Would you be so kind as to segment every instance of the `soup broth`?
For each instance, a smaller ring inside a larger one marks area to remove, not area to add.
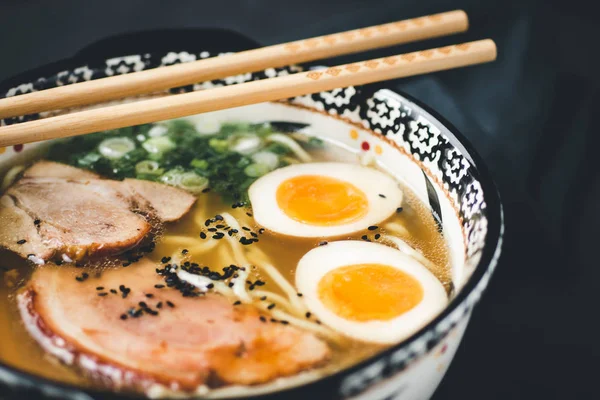
[[[222,237],[216,231],[231,229],[231,221],[218,222],[214,217],[228,215],[236,219],[244,233],[259,240],[242,248],[251,266],[246,279],[250,282],[263,282],[259,285],[246,287],[250,294],[257,293],[262,295],[253,297],[255,304],[266,306],[265,312],[273,311],[268,306],[275,303],[274,310],[294,314],[277,300],[288,302],[289,291],[284,290],[265,269],[265,264],[272,265],[280,276],[293,287],[295,283],[296,268],[301,258],[309,251],[323,245],[328,241],[351,240],[375,242],[390,246],[395,245],[386,238],[390,236],[402,239],[429,260],[427,266],[449,294],[452,286],[448,247],[429,209],[409,188],[400,183],[404,196],[401,209],[375,227],[336,238],[302,238],[286,236],[262,229],[254,220],[252,207],[247,205],[232,207],[232,201],[223,197],[220,192],[203,190],[197,194],[197,201],[189,213],[179,221],[165,225],[164,230],[156,239],[156,247],[147,256],[160,268],[165,265],[165,259],[170,257],[169,264],[210,266],[211,270],[218,271],[230,265],[240,265],[240,261],[228,240],[226,232]],[[34,268],[51,268],[47,266],[35,266],[8,252],[1,252],[0,258],[0,361],[30,373],[63,382],[86,386],[99,385],[75,369],[62,364],[42,350],[23,327],[16,303],[16,294],[26,284]],[[319,337],[323,338],[332,350],[331,359],[317,370],[324,374],[331,373],[355,364],[384,349],[387,345],[365,342],[347,337],[312,317],[304,319]],[[313,161],[337,161],[357,164],[361,162],[360,156],[332,143],[326,143],[317,148],[305,148]],[[296,316],[288,322],[281,317],[272,316],[273,323],[289,323],[295,326],[294,320],[303,318]],[[115,261],[113,265],[103,266],[99,270],[123,268],[122,261]],[[100,268],[85,266],[80,269],[94,275]],[[138,268],[134,261],[128,268]],[[297,293],[298,299],[302,300],[303,293]]]

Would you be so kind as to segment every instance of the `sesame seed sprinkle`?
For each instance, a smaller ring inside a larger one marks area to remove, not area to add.
[[[106,292],[102,292],[97,294],[99,295],[97,296],[103,297],[108,295],[108,293]]]
[[[396,213],[401,213],[403,211],[403,207],[399,207],[396,209]]]
[[[202,239],[206,239],[207,235],[203,232],[200,233],[200,238]]]
[[[236,306],[241,304],[241,301],[237,300],[239,301],[234,302],[233,305]]]
[[[22,239],[16,242],[18,243],[16,244],[20,245],[25,244],[27,241],[24,239]]]
[[[267,322],[266,318],[264,316],[260,316],[259,319],[263,322]]]
[[[165,287],[165,285],[161,284],[157,284],[153,286],[156,287],[154,288],[161,289]]]
[[[369,226],[368,229],[370,231],[377,230],[378,228],[378,226],[372,225],[373,226]]]
[[[96,287],[96,290],[101,291],[99,290],[104,290],[104,287],[103,286],[100,286]]]
[[[377,195],[381,198],[386,198],[386,196],[382,194]]]
[[[176,306],[170,301],[166,301],[166,303],[169,307],[173,308]]]
[[[275,308],[276,305],[273,303],[271,304],[266,308],[270,310],[274,308]]]

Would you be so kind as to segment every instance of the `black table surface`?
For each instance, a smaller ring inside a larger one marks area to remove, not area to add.
[[[348,0],[261,1],[257,0],[180,1],[120,0],[83,1],[0,0],[0,80],[34,67],[67,57],[86,45],[107,36],[125,32],[163,28],[220,27],[238,31],[266,45],[459,8],[465,9],[471,17],[471,28],[467,34],[368,54],[389,54],[448,43],[491,37],[499,44],[499,58],[494,64],[392,82],[391,86],[403,90],[435,108],[466,135],[487,162],[499,186],[505,207],[507,231],[502,260],[480,305],[476,308],[465,338],[434,399],[596,398],[594,377],[600,357],[593,303],[599,288],[600,269],[597,254],[600,190],[597,156],[600,138],[592,117],[600,108],[600,74],[595,73],[600,57],[596,41],[600,34],[592,3],[582,0],[561,1],[391,0],[372,1]]]

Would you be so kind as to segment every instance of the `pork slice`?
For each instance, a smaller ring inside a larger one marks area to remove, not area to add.
[[[100,177],[99,175],[93,172],[81,169],[64,164],[45,160],[42,160],[35,163],[26,170],[23,175],[25,177],[32,178],[36,177],[55,178],[72,179],[77,180],[96,179]]]
[[[178,220],[190,210],[196,199],[196,198],[187,191],[162,184],[144,180],[130,179],[125,179],[123,183],[126,186],[133,192],[134,196],[140,197],[147,201],[148,206],[154,211],[156,216],[164,222],[172,222]]]
[[[136,246],[151,231],[151,226],[143,216],[131,212],[129,200],[108,185],[103,184],[101,180],[92,180],[75,182],[57,178],[23,178],[8,190],[7,194],[15,199],[17,205],[32,217],[40,220],[39,233],[46,245],[68,255],[74,259],[80,259],[85,256],[99,256],[117,254]]]
[[[24,258],[28,258],[35,262],[40,262],[51,257],[54,253],[53,249],[45,244],[40,235],[34,219],[27,213],[18,207],[16,205],[13,198],[7,195],[5,195],[0,198],[0,242],[5,248],[18,254]]]
[[[20,312],[27,327],[34,337],[46,350],[116,388],[131,388],[146,390],[157,383],[176,390],[193,391],[201,385],[217,386],[231,384],[259,384],[321,365],[331,356],[328,346],[314,335],[289,326],[261,321],[257,310],[251,306],[233,306],[231,301],[217,294],[194,298],[184,297],[174,289],[156,289],[154,285],[165,282],[154,272],[156,265],[145,259],[127,268],[107,271],[99,278],[91,277],[81,283],[74,278],[82,273],[81,269],[48,267],[37,270],[19,297]],[[128,315],[128,310],[138,310],[144,306],[150,308],[157,316],[145,311],[137,318]],[[131,290],[125,299],[121,294],[120,285]],[[109,289],[116,289],[120,294],[111,294]]]

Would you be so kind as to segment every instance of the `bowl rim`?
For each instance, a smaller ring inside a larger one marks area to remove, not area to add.
[[[466,137],[451,123],[428,105],[401,90],[392,90],[382,83],[361,86],[373,88],[373,93],[384,90],[412,103],[423,112],[430,115],[432,123],[444,127],[440,135],[449,138],[454,147],[457,143],[462,146],[461,153],[471,161],[471,172],[476,180],[480,183],[486,204],[487,232],[479,261],[467,281],[441,313],[407,339],[350,367],[306,383],[267,394],[253,395],[246,397],[256,399],[272,395],[283,396],[300,388],[313,386],[317,384],[324,385],[346,377],[390,356],[401,349],[405,349],[424,337],[427,332],[435,331],[439,324],[461,308],[474,292],[484,290],[498,262],[500,256],[504,231],[504,217],[500,195],[492,175],[483,160]],[[141,34],[152,35],[179,34],[192,32],[206,37],[208,32],[224,35],[234,35],[228,39],[234,46],[226,51],[236,51],[258,46],[258,44],[245,36],[226,29],[171,29],[122,34],[109,37],[95,42],[83,48],[73,56],[20,73],[0,82],[0,93],[29,79],[45,76],[51,69],[55,74],[62,70],[80,66],[76,63],[89,63],[94,50],[108,47],[111,41],[120,40],[135,43]],[[36,387],[43,393],[47,392],[41,384],[51,391],[58,389],[75,396],[88,395],[101,395],[120,396],[124,398],[145,398],[135,394],[119,393],[105,389],[88,388],[66,383],[32,374],[0,361],[0,385],[19,379],[18,387],[29,388]],[[446,336],[455,324],[451,324],[438,338],[436,344]],[[116,56],[94,56],[95,60],[105,60]],[[362,128],[378,136],[382,134]],[[409,364],[418,360],[420,356],[410,360]],[[472,311],[465,306],[464,313]],[[127,43],[120,48],[127,49]],[[472,305],[478,301],[478,296]]]

